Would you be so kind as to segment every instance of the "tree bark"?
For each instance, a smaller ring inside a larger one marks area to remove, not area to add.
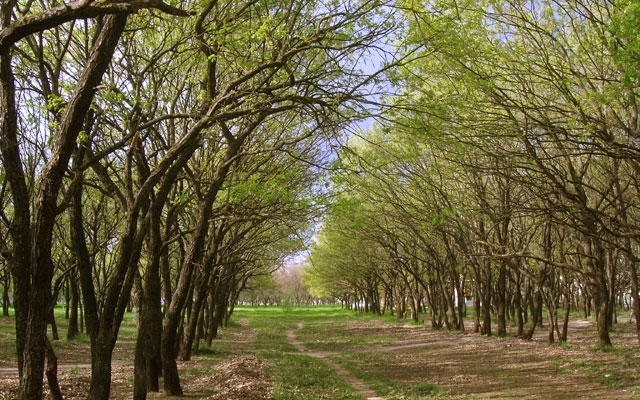
[[[532,323],[531,327],[524,336],[524,340],[531,340],[533,336],[539,321],[540,321],[539,314],[543,304],[543,298],[539,288],[534,295],[531,304],[532,309],[531,316]]]
[[[29,312],[29,302],[30,278],[29,267],[31,263],[31,233],[30,222],[31,218],[30,199],[20,155],[16,104],[15,99],[15,79],[12,69],[12,59],[10,50],[0,52],[0,151],[2,155],[2,162],[11,191],[13,201],[14,217],[9,230],[13,246],[10,253],[8,262],[13,279],[13,288],[15,315],[16,345],[19,377],[23,377],[24,358]],[[8,5],[1,10],[1,28],[5,29],[10,23],[12,10]]]
[[[160,273],[163,243],[160,222],[162,217],[161,213],[165,203],[169,185],[162,184],[162,189],[158,195],[154,197],[149,219],[150,229],[148,244],[148,252],[151,258],[149,261],[143,277],[142,292],[140,297],[139,318],[139,326],[136,344],[135,358],[134,389],[134,400],[145,400],[147,392],[159,392],[160,358],[160,348],[162,332],[161,277]],[[147,169],[146,165],[142,168]]]
[[[608,300],[609,298],[607,289],[602,276],[599,283],[597,278],[592,281],[592,293],[596,315],[596,323],[599,341],[600,345],[607,347],[611,346],[612,344],[609,333],[609,322],[608,315],[609,307]]]
[[[523,337],[524,329],[523,309],[522,304],[521,281],[521,273],[516,270],[515,272],[516,276],[514,294],[514,302],[516,321],[516,325],[517,329],[516,336],[520,338]]]
[[[52,339],[55,340],[59,340],[59,335],[57,327],[57,323],[55,317],[55,306],[52,306],[50,310],[49,322],[51,326],[52,335]]]
[[[79,293],[77,279],[75,275],[76,274],[72,274],[69,280],[70,292],[70,305],[68,325],[67,334],[67,340],[72,340],[79,334],[78,319]]]
[[[46,375],[50,392],[51,397],[55,400],[63,400],[63,397],[60,388],[57,375],[58,371],[58,362],[57,357],[50,342],[47,339],[46,344],[46,356],[47,360]]]
[[[569,320],[571,308],[571,302],[570,291],[567,286],[564,301],[564,310],[563,323],[562,332],[560,335],[559,340],[564,343],[567,342],[568,336],[568,332]]]
[[[492,283],[492,278],[491,263],[488,261],[484,261],[484,266],[483,287],[482,310],[483,322],[482,327],[482,334],[488,336],[492,336],[492,330],[491,309],[492,289],[491,291]]]
[[[183,340],[181,355],[182,361],[190,361],[193,347],[193,343],[196,336],[196,332],[202,313],[203,306],[206,300],[209,286],[210,274],[205,271],[200,271],[194,287],[194,300],[191,307]],[[207,266],[205,263],[205,270],[211,270]]]
[[[507,335],[506,318],[506,268],[503,261],[501,263],[498,274],[498,281],[496,297],[497,301],[498,327],[497,335],[502,337]]]

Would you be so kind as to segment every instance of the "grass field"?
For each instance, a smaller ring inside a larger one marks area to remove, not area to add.
[[[547,328],[540,329],[533,341],[523,341],[514,337],[489,338],[470,333],[435,331],[422,325],[392,317],[357,313],[334,307],[297,308],[263,307],[237,307],[229,326],[223,329],[211,348],[200,348],[191,361],[179,363],[183,385],[188,398],[223,400],[242,399],[301,400],[324,399],[367,399],[369,392],[388,400],[445,399],[599,399],[603,398],[640,399],[640,354],[632,325],[624,322],[615,326],[612,332],[615,347],[604,351],[595,346],[597,337],[593,323],[576,318],[572,322],[568,344],[546,344]],[[60,378],[66,399],[83,399],[89,380],[89,344],[85,335],[71,342],[64,340],[54,342],[60,365]],[[127,315],[114,356],[112,399],[131,399],[133,345],[135,338],[134,315]],[[17,382],[12,318],[0,320],[0,399],[14,399]],[[57,310],[61,338],[65,336],[66,326],[61,310]],[[161,394],[154,394],[149,398],[166,398]]]

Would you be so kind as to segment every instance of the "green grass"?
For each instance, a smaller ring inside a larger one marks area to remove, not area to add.
[[[15,325],[15,321],[12,312],[11,317],[4,317],[0,318],[0,360],[4,360],[4,361],[16,359],[16,350]]]
[[[79,376],[81,375],[83,370],[78,366],[74,366],[68,370],[66,374],[70,376]]]
[[[197,365],[192,365],[185,369],[181,373],[181,379],[191,379],[203,376],[211,375],[214,373],[213,369],[209,366]]]
[[[258,336],[253,345],[259,356],[264,358],[268,362],[267,373],[273,380],[274,384],[273,396],[275,400],[291,400],[336,399],[349,400],[362,399],[341,377],[321,360],[300,353],[287,342],[286,329],[297,329],[299,321],[304,321],[305,329],[326,329],[329,321],[337,321],[349,319],[351,314],[334,307],[310,308],[290,308],[284,309],[280,307],[238,307],[234,313],[234,318],[238,320],[245,318],[249,319],[251,328],[258,332]]]
[[[278,400],[309,399],[361,399],[358,395],[333,371],[320,360],[301,354],[286,341],[286,330],[295,330],[297,338],[305,343],[305,347],[311,351],[337,351],[339,355],[341,349],[352,349],[390,345],[398,338],[384,334],[376,334],[376,325],[389,324],[405,325],[409,320],[399,320],[393,316],[379,316],[372,314],[358,313],[336,307],[295,308],[289,309],[275,308],[239,307],[234,314],[235,319],[246,318],[250,321],[250,327],[258,330],[259,334],[255,346],[269,363],[269,373],[275,380],[274,398]],[[364,369],[376,365],[383,366],[373,353],[363,353],[349,356],[334,355],[330,358],[345,367],[355,376],[363,380],[380,395],[390,400],[410,400],[444,398],[443,390],[429,383],[400,384],[383,376]],[[353,326],[370,328],[366,336]],[[303,327],[298,330],[298,324],[303,320]]]
[[[399,339],[397,336],[377,334],[375,332],[375,326],[380,324],[381,320],[371,320],[359,318],[354,318],[337,322],[332,322],[329,327],[327,322],[309,323],[305,322],[305,326],[297,333],[297,337],[304,342],[308,349],[317,351],[351,349],[367,348],[388,345]],[[350,327],[354,322],[359,326],[370,328],[368,335],[364,336],[359,329]]]
[[[298,400],[327,399],[358,400],[363,399],[352,389],[328,366],[319,360],[302,354],[289,354],[275,355],[271,353],[266,356],[269,366],[267,372],[274,381],[273,397],[277,400]]]

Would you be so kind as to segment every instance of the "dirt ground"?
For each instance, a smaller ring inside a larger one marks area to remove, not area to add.
[[[300,324],[297,330],[288,332],[288,340],[301,352],[323,359],[341,375],[366,398],[372,398],[371,386],[354,377],[344,366],[360,365],[365,376],[396,381],[400,387],[427,383],[435,385],[445,393],[439,398],[475,399],[640,399],[640,351],[632,324],[622,323],[615,326],[612,335],[615,346],[613,350],[603,351],[594,346],[597,340],[595,329],[589,321],[571,321],[569,344],[547,344],[547,329],[539,330],[531,342],[513,338],[488,338],[472,333],[456,333],[409,325],[402,326],[382,323],[353,323],[348,327],[350,334],[375,335],[395,338],[392,343],[364,348],[355,348],[329,341],[324,345],[307,349],[300,333],[304,326]],[[272,380],[266,374],[266,362],[252,351],[251,344],[256,335],[244,320],[240,327],[222,331],[219,340],[224,353],[214,358],[197,356],[191,361],[179,364],[186,398],[240,400],[271,399]],[[59,376],[65,400],[83,399],[87,392],[89,380],[89,348],[74,346],[57,352],[60,361]],[[128,399],[132,397],[132,342],[119,342],[114,355],[111,399]],[[0,359],[0,400],[16,398],[17,372],[11,363]],[[150,394],[151,399],[167,398],[161,394]]]
[[[221,331],[219,340],[224,342],[221,357],[193,356],[191,361],[178,363],[185,398],[215,400],[257,400],[270,399],[272,383],[263,371],[266,365],[264,360],[251,354],[251,344],[257,334],[247,326],[246,321],[241,321],[240,328]],[[60,386],[65,400],[78,400],[86,398],[90,382],[90,349],[88,345],[74,343],[73,347],[60,349],[56,352],[59,360],[58,375]],[[134,341],[117,341],[112,364],[111,399],[131,399],[133,395],[133,361]],[[0,360],[0,400],[17,400],[18,381],[15,361]],[[148,399],[165,399],[170,398],[161,393],[149,393]],[[45,398],[50,399],[48,389],[45,383]]]
[[[588,321],[572,321],[569,343],[549,345],[547,329],[539,331],[532,341],[526,341],[511,337],[503,338],[488,338],[470,333],[463,334],[421,329],[417,330],[412,327],[388,329],[405,329],[400,335],[405,338],[402,343],[380,348],[375,351],[360,350],[350,354],[341,352],[337,359],[364,364],[368,374],[396,381],[406,386],[427,383],[435,385],[444,391],[445,398],[474,399],[640,399],[640,351],[632,325],[628,323],[617,325],[612,333],[615,349],[604,352],[594,345],[597,339],[595,329]]]

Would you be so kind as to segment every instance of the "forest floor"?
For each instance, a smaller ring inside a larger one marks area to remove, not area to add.
[[[513,337],[488,337],[469,332],[472,325],[467,323],[467,333],[438,330],[389,318],[352,318],[339,311],[340,319],[315,318],[310,310],[273,313],[265,321],[253,323],[252,315],[239,310],[234,314],[236,323],[220,332],[213,349],[204,349],[190,361],[179,363],[185,398],[222,400],[293,399],[377,399],[397,400],[430,399],[640,399],[640,352],[633,324],[622,322],[614,326],[611,335],[615,347],[605,350],[596,345],[597,335],[592,322],[576,318],[571,321],[568,344],[549,344],[547,328],[538,329],[532,341],[526,341]],[[343,396],[300,384],[281,384],[273,368],[274,359],[309,357],[329,368],[352,389],[351,394]],[[86,340],[69,342],[63,340],[55,344],[59,362],[59,379],[66,400],[85,399],[90,377],[89,348]],[[133,338],[125,335],[118,343],[114,355],[111,399],[132,399]],[[0,362],[0,399],[16,399],[17,373],[14,360],[2,358]],[[149,399],[169,398],[160,393],[151,393]]]

